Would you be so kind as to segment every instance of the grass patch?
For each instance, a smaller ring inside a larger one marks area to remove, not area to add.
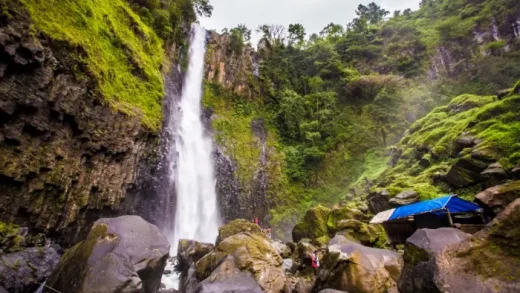
[[[143,23],[138,15],[133,12],[126,1],[120,0],[22,0],[37,28],[54,40],[65,41],[73,48],[77,48],[85,54],[76,54],[75,58],[85,64],[89,74],[93,76],[105,101],[117,110],[130,115],[142,116],[142,123],[154,131],[160,128],[162,116],[162,102],[164,87],[160,68],[164,58],[164,52],[162,42],[152,29]]]

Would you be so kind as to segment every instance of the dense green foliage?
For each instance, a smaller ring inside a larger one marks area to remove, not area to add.
[[[133,11],[127,0],[87,0],[83,1],[63,0],[51,0],[47,1],[35,0],[20,0],[29,13],[36,28],[54,40],[63,42],[71,49],[71,56],[77,60],[79,64],[75,71],[79,79],[87,75],[93,77],[104,100],[116,109],[130,115],[142,116],[143,124],[155,131],[160,127],[162,116],[162,100],[164,93],[164,88],[161,69],[167,64],[164,43],[178,42],[182,41],[181,28],[184,23],[190,23],[196,20],[195,10],[206,15],[211,14],[212,8],[206,0],[131,0]]]
[[[398,143],[408,128],[416,129],[423,119],[439,119],[438,129],[420,138],[432,143],[429,147],[439,151],[455,136],[465,129],[470,120],[475,118],[472,111],[448,118],[448,114],[437,109],[425,118],[416,122],[436,107],[449,103],[451,98],[465,93],[486,94],[508,87],[520,78],[520,69],[516,65],[520,60],[518,39],[507,36],[498,40],[491,39],[491,27],[494,23],[499,31],[509,33],[510,19],[517,16],[520,8],[514,0],[433,0],[423,2],[419,10],[390,13],[373,3],[358,6],[356,18],[346,26],[332,23],[326,26],[320,34],[313,34],[305,41],[305,28],[299,24],[292,24],[287,28],[277,25],[262,25],[257,30],[263,35],[258,46],[260,65],[260,76],[253,85],[260,88],[261,99],[254,100],[255,108],[251,115],[264,117],[271,130],[276,130],[276,148],[282,177],[271,187],[276,205],[271,211],[272,223],[282,225],[299,216],[310,206],[319,203],[332,205],[351,192],[348,187],[362,187],[365,177],[372,180],[380,177],[387,167],[389,146]],[[441,160],[427,169],[407,165],[395,173],[404,176],[391,192],[401,191],[412,184],[423,197],[432,197],[442,192],[442,187],[434,187],[425,178],[447,165],[447,161]],[[490,99],[467,95],[458,98],[452,102],[478,100],[479,105],[488,105]],[[490,137],[500,131],[479,129],[480,135]],[[518,126],[512,124],[505,133],[512,134]],[[481,34],[482,42],[475,36]],[[511,164],[506,158],[503,164]]]

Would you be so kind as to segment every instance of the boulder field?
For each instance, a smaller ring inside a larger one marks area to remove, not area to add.
[[[3,255],[0,267],[0,292],[32,293],[47,279],[42,292],[105,293],[127,292],[131,293],[180,292],[186,293],[261,292],[277,293],[346,292],[374,293],[393,292],[483,292],[520,292],[520,233],[517,225],[520,221],[520,199],[516,199],[504,208],[502,212],[480,232],[470,235],[454,228],[420,229],[407,239],[404,249],[398,252],[388,249],[375,248],[376,244],[368,244],[351,231],[347,233],[342,222],[355,221],[370,226],[363,221],[364,215],[355,209],[343,207],[331,210],[321,207],[316,208],[321,211],[304,219],[323,223],[321,232],[339,231],[333,235],[313,234],[318,238],[326,236],[327,241],[307,238],[302,238],[297,242],[284,243],[269,239],[257,225],[245,220],[234,220],[221,227],[215,243],[202,243],[192,240],[179,240],[176,271],[180,274],[180,290],[161,290],[161,279],[169,255],[170,243],[157,227],[136,216],[124,216],[96,221],[86,239],[66,251],[58,262],[59,256],[54,246],[49,243],[36,247],[13,248],[12,241],[2,246],[7,250],[16,250]],[[312,267],[312,254],[317,250],[321,265],[317,270]],[[9,227],[11,233],[20,233],[17,227]]]

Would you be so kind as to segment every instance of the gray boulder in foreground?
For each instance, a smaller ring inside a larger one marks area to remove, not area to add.
[[[58,267],[48,280],[46,285],[61,292],[88,293],[124,293],[128,292],[151,293],[158,291],[161,279],[169,254],[170,244],[166,238],[155,225],[150,224],[137,216],[123,216],[118,218],[102,219],[95,222],[86,239],[73,247],[65,253],[59,263]]]

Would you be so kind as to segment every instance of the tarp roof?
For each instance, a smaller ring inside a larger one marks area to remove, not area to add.
[[[407,217],[431,212],[435,212],[446,209],[452,213],[471,212],[482,211],[481,207],[476,204],[466,201],[454,195],[447,196],[430,200],[412,204],[381,212],[372,219],[370,223],[375,224],[379,224],[388,221],[402,219]]]
[[[457,196],[452,195],[447,196],[430,200],[412,204],[396,208],[389,220],[395,220],[405,218],[409,216],[417,215],[430,212],[433,212],[445,209],[449,210],[450,213],[473,212],[482,210],[481,207],[476,204],[466,201],[457,197]]]
[[[370,222],[370,224],[380,224],[386,222],[392,215],[395,210],[396,209],[390,209],[392,210],[387,210],[379,213],[375,216],[374,216]]]

